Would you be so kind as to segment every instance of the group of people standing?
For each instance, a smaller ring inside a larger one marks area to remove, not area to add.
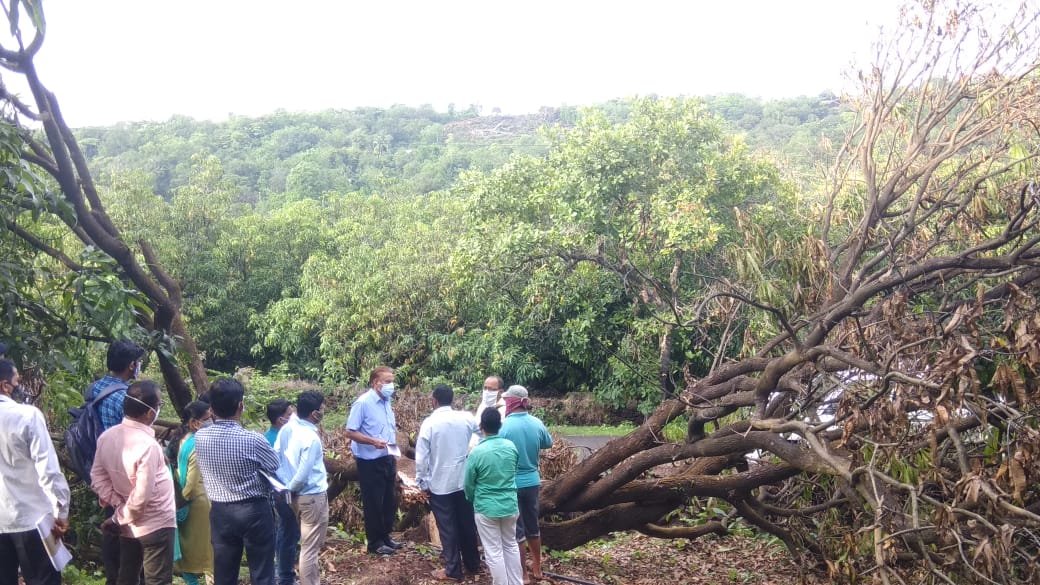
[[[329,522],[328,481],[319,427],[324,415],[324,395],[309,390],[298,395],[295,408],[284,399],[267,406],[271,428],[264,436],[241,426],[245,390],[238,380],[222,379],[182,411],[183,425],[164,451],[153,430],[163,403],[158,383],[138,379],[145,351],[133,342],[117,341],[107,349],[108,374],[90,386],[86,398],[95,402],[102,430],[89,480],[103,510],[102,555],[107,585],[168,585],[178,570],[188,585],[201,585],[210,573],[216,585],[237,585],[243,552],[254,585],[319,585],[321,552]],[[529,414],[527,389],[514,385],[504,391],[501,377],[487,378],[477,415],[451,409],[455,393],[445,384],[433,389],[433,412],[421,425],[416,448],[417,483],[428,495],[443,546],[445,568],[434,572],[437,579],[456,580],[481,571],[478,535],[495,585],[518,585],[529,580],[522,543],[527,542],[533,578],[542,577],[538,523],[538,453],[553,443],[543,423]],[[11,399],[20,389],[18,370],[10,360],[0,358],[0,502],[0,565],[0,585],[16,585],[19,569],[27,585],[58,585],[62,579],[51,563],[36,527],[42,518],[52,519],[52,534],[60,539],[68,528],[70,490],[60,467],[41,412]],[[367,390],[354,401],[345,427],[358,468],[368,552],[391,556],[404,545],[390,538],[397,513],[397,427],[391,399],[395,391],[393,369],[381,365],[372,371]]]
[[[107,585],[169,585],[177,569],[188,585],[200,585],[210,573],[216,585],[237,585],[243,551],[246,555],[252,584],[275,585],[275,508],[275,502],[284,502],[290,513],[279,512],[281,530],[292,533],[292,557],[283,556],[279,572],[289,575],[283,585],[318,585],[318,557],[328,526],[327,478],[318,427],[324,412],[324,397],[318,392],[301,392],[290,421],[283,425],[272,443],[241,425],[245,389],[236,379],[217,380],[206,393],[183,409],[181,429],[163,451],[153,428],[163,406],[159,384],[149,380],[138,380],[145,351],[133,342],[118,341],[110,345],[106,356],[108,373],[91,385],[86,394],[101,427],[89,480],[102,508],[102,559]],[[11,360],[0,359],[0,574],[0,585],[17,585],[19,571],[27,585],[60,585],[62,575],[52,564],[38,528],[42,519],[52,521],[51,535],[61,538],[68,529],[70,493],[41,411],[12,399],[21,390],[19,373]],[[301,541],[299,581],[295,578],[295,546]]]
[[[292,557],[279,557],[279,574],[289,575],[283,585],[295,585],[295,547],[302,534],[300,585],[318,585],[318,553],[323,545],[328,523],[327,479],[318,427],[324,412],[324,397],[316,391],[299,394],[296,411],[270,443],[264,436],[241,426],[245,389],[234,379],[219,380],[197,401],[187,404],[182,412],[182,428],[163,453],[152,428],[163,405],[158,384],[148,380],[129,382],[139,376],[143,349],[126,341],[110,345],[108,356],[109,374],[91,386],[91,398],[109,392],[97,406],[104,425],[91,473],[91,485],[105,509],[103,556],[107,585],[165,585],[171,583],[175,568],[189,585],[200,585],[210,573],[216,585],[237,585],[243,552],[249,568],[250,581],[258,585],[275,585],[275,510],[280,520],[278,534],[292,533]]]
[[[416,478],[420,488],[427,492],[442,544],[445,568],[434,571],[433,577],[443,580],[462,580],[466,573],[480,572],[477,534],[483,546],[485,558],[495,585],[519,585],[542,577],[538,501],[540,478],[538,470],[539,452],[552,446],[552,439],[544,424],[528,412],[530,404],[527,389],[516,384],[504,391],[501,377],[486,378],[476,420],[468,412],[452,410],[453,390],[444,384],[435,387],[432,394],[434,411],[421,425],[416,447]],[[471,438],[479,431],[484,437],[471,449]],[[529,573],[524,552],[524,542],[532,562]]]

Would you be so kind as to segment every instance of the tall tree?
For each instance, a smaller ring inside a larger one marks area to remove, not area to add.
[[[724,250],[740,238],[739,221],[754,222],[773,234],[788,228],[793,200],[774,167],[751,155],[741,140],[724,134],[720,121],[695,100],[633,100],[626,121],[614,124],[598,110],[589,110],[573,129],[556,129],[546,157],[520,159],[459,190],[469,197],[476,227],[457,252],[467,279],[490,296],[508,296],[504,312],[487,316],[510,327],[517,319],[550,333],[552,349],[583,369],[581,377],[604,398],[621,404],[634,399],[651,408],[674,391],[681,371],[672,359],[690,353],[701,339],[686,322],[705,291],[703,276],[728,277],[720,262]],[[565,378],[560,385],[574,387]]]
[[[142,295],[149,310],[136,312],[136,320],[152,337],[155,354],[174,405],[179,409],[193,397],[184,371],[198,390],[207,386],[207,376],[194,342],[181,317],[181,291],[177,282],[163,269],[146,240],[140,238],[132,249],[109,216],[102,202],[82,152],[63,116],[55,96],[42,81],[34,60],[44,41],[46,27],[41,0],[13,0],[5,7],[14,46],[0,46],[0,64],[6,75],[21,75],[31,92],[31,101],[24,102],[4,88],[0,90],[0,97],[7,114],[4,123],[17,130],[21,143],[6,143],[30,169],[53,180],[59,193],[47,198],[29,185],[8,183],[5,187],[19,196],[15,204],[31,213],[17,215],[8,225],[13,233],[31,247],[51,256],[72,273],[82,272],[85,268],[62,250],[45,244],[20,226],[20,222],[37,218],[41,214],[49,214],[65,225],[67,230],[84,246],[98,250],[112,259],[120,277]],[[25,30],[30,31],[31,41],[25,42]],[[38,124],[43,133],[33,130]]]

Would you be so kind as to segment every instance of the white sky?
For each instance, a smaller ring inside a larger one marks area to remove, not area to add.
[[[636,95],[703,95],[732,92],[764,97],[814,95],[826,89],[839,90],[851,60],[864,58],[881,22],[894,20],[897,0],[632,0],[628,1],[528,0],[517,2],[462,0],[317,0],[296,2],[255,0],[44,0],[48,37],[37,60],[41,78],[54,91],[71,126],[146,119],[164,120],[174,113],[219,120],[230,114],[259,115],[281,108],[291,111],[428,103],[441,110],[453,101],[460,109],[474,103],[508,113],[532,112],[542,105],[587,104]]]

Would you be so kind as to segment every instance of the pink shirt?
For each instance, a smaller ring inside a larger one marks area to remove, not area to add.
[[[115,519],[123,527],[123,535],[138,538],[164,528],[172,528],[176,526],[174,483],[160,446],[156,440],[154,428],[125,417],[121,423],[102,433],[99,439],[91,474],[93,490],[97,493],[102,506],[113,506],[115,510]]]

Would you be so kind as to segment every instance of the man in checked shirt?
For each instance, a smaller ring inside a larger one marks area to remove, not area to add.
[[[280,460],[263,435],[243,428],[240,423],[243,407],[244,387],[236,379],[223,379],[211,385],[210,398],[215,421],[211,426],[202,428],[196,434],[196,456],[205,489],[212,503],[210,518],[214,558],[214,585],[237,585],[243,547],[246,554],[251,584],[256,585],[274,585],[274,520],[269,499],[270,485],[261,472],[274,477]]]

